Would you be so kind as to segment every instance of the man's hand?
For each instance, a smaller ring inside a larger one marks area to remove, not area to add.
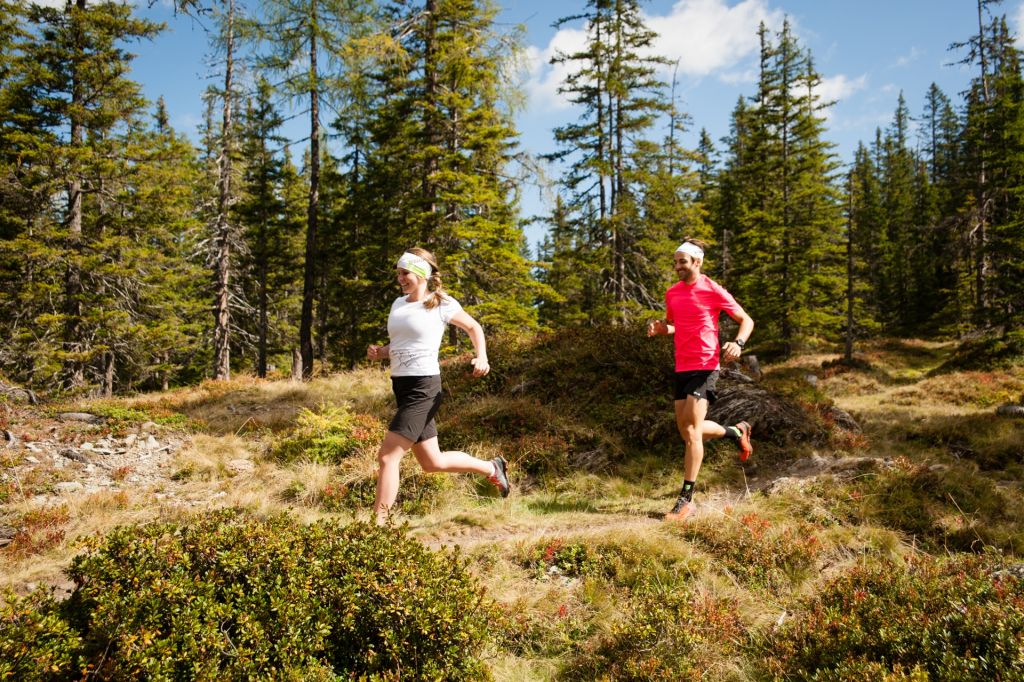
[[[472,375],[477,378],[484,376],[489,373],[489,364],[486,357],[477,357],[472,360],[471,364],[473,368]]]
[[[731,341],[726,343],[722,346],[723,355],[725,360],[730,362],[738,360],[740,357],[742,352],[742,348],[734,342]]]
[[[647,334],[649,338],[657,335],[665,335],[669,334],[669,325],[663,320],[656,320],[649,323],[647,327]]]
[[[371,360],[381,360],[389,358],[389,350],[388,346],[369,345],[367,349],[367,358]]]

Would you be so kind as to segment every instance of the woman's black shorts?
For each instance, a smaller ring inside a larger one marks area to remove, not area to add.
[[[707,399],[709,404],[713,404],[717,398],[715,389],[719,375],[719,370],[694,370],[694,371],[675,372],[674,391],[675,400],[684,400],[689,396],[693,396],[698,399]]]
[[[431,376],[406,376],[392,377],[392,384],[398,407],[398,411],[389,424],[389,431],[396,433],[414,442],[422,442],[438,435],[434,418],[440,406],[442,397],[442,387],[440,374]]]

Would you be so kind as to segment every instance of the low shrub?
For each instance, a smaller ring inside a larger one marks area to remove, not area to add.
[[[907,440],[941,448],[956,458],[973,461],[983,470],[993,471],[1012,468],[1021,464],[1024,459],[1024,420],[992,414],[929,417],[926,421],[909,424],[904,430],[904,436]]]
[[[691,680],[722,679],[721,672],[739,652],[737,644],[743,639],[744,629],[734,602],[705,596],[696,596],[684,588],[661,592],[642,592],[633,598],[625,618],[611,627],[610,632],[584,645],[561,671],[559,680]]]
[[[283,463],[290,463],[301,459],[324,464],[335,464],[354,455],[374,451],[379,447],[387,428],[379,419],[366,414],[352,414],[347,407],[323,406],[318,413],[302,407],[297,417],[295,427],[287,434],[275,442],[271,449],[271,458]]]
[[[991,546],[1018,554],[1024,553],[1024,503],[1019,496],[1004,490],[990,479],[966,466],[948,467],[913,463],[898,457],[891,469],[858,479],[850,487],[859,520],[882,525],[910,534],[928,550],[941,551],[946,549],[977,552]]]
[[[621,453],[621,447],[600,428],[591,428],[567,418],[557,409],[532,400],[487,397],[463,406],[440,423],[441,437],[446,445],[462,450],[475,449],[481,442],[506,454],[517,472],[537,479],[552,475],[565,475],[575,470],[592,471],[601,469]]]
[[[20,559],[41,553],[61,543],[65,537],[65,528],[71,517],[66,506],[42,507],[25,512],[11,522],[16,532],[10,543],[0,551],[0,554],[13,559]]]
[[[776,524],[754,511],[738,516],[727,513],[724,518],[699,519],[682,527],[681,531],[684,537],[697,543],[702,549],[715,556],[720,563],[740,579],[753,585],[775,592],[784,589],[811,567],[822,551],[822,544],[818,536],[820,530],[817,526],[801,521],[783,525]]]
[[[0,680],[17,680],[21,682],[41,682],[57,679],[75,679],[75,657],[81,646],[81,639],[72,629],[60,613],[58,604],[47,590],[39,589],[26,596],[19,597],[10,592],[0,593]]]
[[[403,459],[399,491],[392,510],[411,515],[421,515],[433,511],[448,492],[455,488],[456,477],[445,474],[425,474],[410,455]],[[318,503],[321,508],[327,511],[356,511],[370,509],[375,501],[376,491],[376,477],[361,476],[356,478],[335,479],[328,483],[320,492]]]
[[[1017,330],[1003,334],[987,335],[967,340],[958,347],[949,359],[933,372],[933,374],[964,370],[978,370],[982,371],[1024,364],[1024,331]]]
[[[579,577],[600,571],[603,559],[595,550],[588,548],[587,544],[580,542],[568,542],[561,538],[545,539],[528,548],[522,558],[522,566],[534,571],[538,577],[554,573],[560,576]]]
[[[800,602],[791,620],[766,635],[762,654],[766,672],[776,680],[958,680],[966,681],[1019,680],[1024,674],[1024,580],[1003,568],[1003,560],[996,555],[956,555],[942,560],[920,555],[905,565],[891,561],[855,567],[826,584],[820,591]]]
[[[186,415],[163,408],[155,407],[144,409],[125,407],[121,405],[100,403],[89,405],[87,409],[91,413],[104,418],[107,427],[116,432],[147,422],[151,422],[163,426],[182,428],[194,428],[196,424]]]
[[[491,637],[490,623],[495,612],[458,554],[432,552],[400,530],[356,523],[345,526],[330,521],[302,527],[285,516],[257,518],[236,510],[224,510],[184,520],[180,525],[165,523],[117,528],[106,537],[89,540],[86,552],[75,558],[68,573],[79,587],[58,611],[65,627],[49,618],[58,612],[47,602],[17,605],[24,613],[16,626],[0,630],[0,651],[28,647],[19,660],[74,660],[74,674],[55,674],[49,679],[193,679],[197,680],[334,679],[333,675],[364,679],[486,679],[489,675],[477,656]],[[23,637],[32,628],[52,633],[51,638]],[[71,653],[52,654],[55,641]]]

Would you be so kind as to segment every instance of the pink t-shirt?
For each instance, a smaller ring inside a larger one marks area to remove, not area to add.
[[[720,351],[718,335],[720,311],[724,311],[733,316],[742,314],[742,308],[728,291],[705,275],[701,274],[693,285],[680,281],[666,291],[666,320],[675,327],[674,339],[675,349],[675,371],[714,370],[720,367],[719,356]]]

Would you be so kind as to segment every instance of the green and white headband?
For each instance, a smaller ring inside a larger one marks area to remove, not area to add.
[[[412,253],[404,252],[398,261],[397,267],[408,271],[425,279],[430,277],[432,270],[432,266],[424,259]]]
[[[704,251],[696,245],[690,242],[685,242],[676,249],[676,252],[681,252],[691,256],[693,259],[704,259]]]

